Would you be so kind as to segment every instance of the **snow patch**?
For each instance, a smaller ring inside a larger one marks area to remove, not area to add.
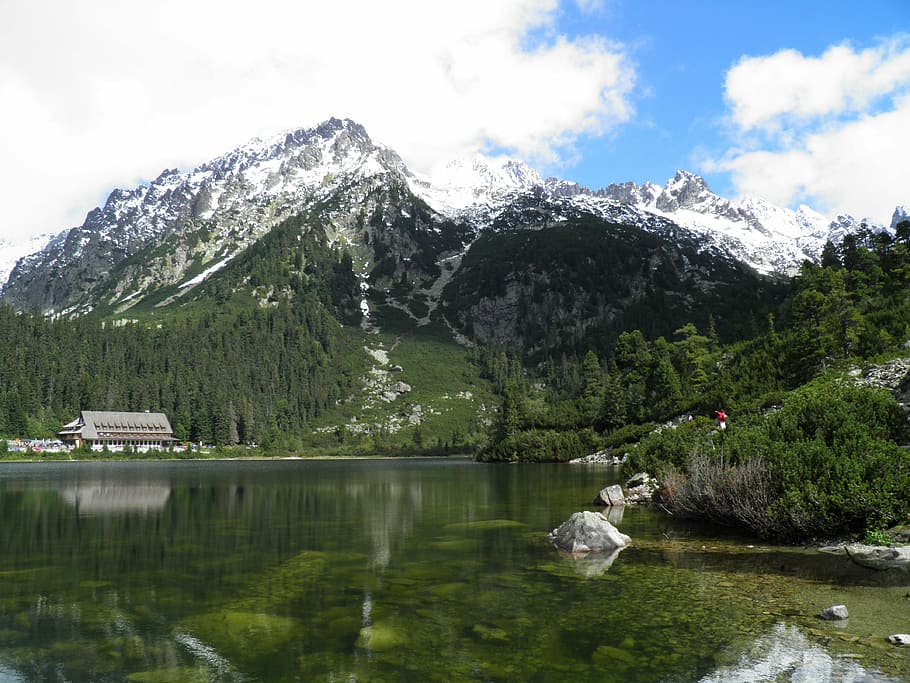
[[[233,255],[208,268],[200,274],[185,282],[179,285],[179,289],[198,285],[206,279],[212,274],[225,267],[233,259]]]

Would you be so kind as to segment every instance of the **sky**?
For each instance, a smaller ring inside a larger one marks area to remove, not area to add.
[[[334,0],[327,2],[204,0],[0,0],[0,241],[11,242],[75,226],[116,187],[131,188],[156,178],[164,168],[190,169],[254,138],[314,126],[334,115],[362,123],[372,138],[395,149],[412,169],[428,174],[455,157],[479,152],[522,159],[542,172],[598,189],[616,181],[665,183],[680,168],[701,174],[717,194],[733,199],[749,194],[792,208],[804,203],[830,217],[845,213],[888,225],[895,206],[910,204],[910,1],[766,0],[679,2],[624,0]]]

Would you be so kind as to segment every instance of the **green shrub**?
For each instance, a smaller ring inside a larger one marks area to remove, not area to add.
[[[655,429],[655,424],[650,423],[639,424],[631,423],[615,429],[611,431],[603,437],[603,448],[617,448],[624,445],[633,444],[641,440]]]
[[[720,438],[715,429],[713,421],[700,417],[690,421],[682,423],[676,427],[653,431],[642,439],[629,453],[629,458],[623,470],[629,472],[645,471],[660,477],[669,472],[685,470],[687,463],[692,455],[713,451],[715,447],[715,440]]]
[[[681,512],[739,525],[761,536],[774,536],[793,541],[853,534],[868,528],[885,528],[907,517],[910,512],[910,456],[899,444],[906,440],[906,420],[901,408],[888,393],[828,379],[811,383],[787,395],[782,408],[759,419],[743,421],[722,433],[714,430],[711,422],[703,419],[646,437],[632,453],[627,468],[646,470],[666,479],[666,504]],[[743,484],[748,481],[762,481],[763,491],[751,491]]]
[[[891,542],[890,536],[884,531],[880,529],[867,529],[863,542],[867,545],[880,546],[890,546]]]

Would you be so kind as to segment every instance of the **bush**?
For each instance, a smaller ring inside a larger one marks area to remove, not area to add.
[[[810,383],[787,396],[781,409],[755,421],[733,426],[723,434],[712,429],[710,421],[700,420],[647,437],[633,452],[627,468],[643,469],[664,477],[666,504],[674,511],[741,526],[761,536],[773,536],[794,541],[856,533],[868,528],[886,528],[910,515],[910,456],[899,444],[906,440],[907,424],[903,411],[888,393],[831,380]]]
[[[772,451],[768,455],[775,478],[781,483],[782,497],[773,507],[784,531],[797,538],[820,537],[857,532],[870,526],[887,527],[905,517],[910,509],[910,456],[897,444],[906,441],[906,419],[901,408],[887,392],[830,381],[822,381],[805,386],[791,395],[782,410],[768,417],[766,427]]]
[[[714,422],[702,416],[690,421],[681,423],[678,427],[651,431],[629,453],[629,458],[623,470],[629,474],[640,471],[645,471],[660,478],[669,473],[685,471],[689,459],[715,450],[715,439],[721,438],[714,428]]]
[[[604,448],[616,448],[622,446],[636,443],[656,429],[654,423],[649,423],[639,424],[631,423],[615,429],[604,436],[602,440]]]
[[[863,542],[867,545],[880,546],[890,546],[891,542],[890,536],[884,531],[880,529],[867,529]]]
[[[765,461],[758,458],[739,464],[733,464],[723,458],[702,453],[692,456],[688,461],[686,474],[671,472],[664,475],[661,495],[664,505],[672,508],[676,512],[690,516],[706,518],[719,523],[748,529],[761,536],[769,535],[777,529],[777,522],[771,511],[774,503],[780,494],[779,487]]]

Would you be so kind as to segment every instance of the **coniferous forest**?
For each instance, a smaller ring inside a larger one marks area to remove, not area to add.
[[[864,231],[827,246],[819,264],[805,263],[762,321],[732,327],[742,335],[719,337],[717,329],[731,330],[730,319],[683,323],[668,337],[649,338],[641,329],[624,329],[608,345],[598,336],[576,337],[557,354],[546,354],[533,339],[518,347],[480,345],[467,354],[500,402],[482,437],[472,439],[477,459],[488,461],[563,461],[603,449],[627,454],[627,471],[648,471],[664,482],[663,503],[679,513],[707,516],[757,533],[797,538],[829,536],[906,521],[910,508],[910,459],[902,446],[908,441],[905,415],[888,391],[856,385],[849,377],[849,367],[900,355],[910,332],[910,224],[904,221],[893,235]],[[311,218],[303,215],[285,222],[239,257],[230,269],[200,286],[191,301],[167,312],[124,321],[98,315],[47,318],[0,307],[0,436],[51,435],[83,409],[163,411],[170,416],[177,439],[225,445],[256,442],[267,449],[289,448],[357,388],[366,370],[362,344],[343,327],[358,322],[360,290],[350,253],[329,243],[321,229],[301,229]],[[729,430],[718,432],[711,417],[721,408],[730,415]],[[419,426],[408,445],[421,446]],[[658,298],[648,315],[661,316]]]
[[[539,375],[518,371],[505,354],[487,354],[484,367],[502,396],[502,408],[478,457],[489,461],[568,460],[604,447],[626,455],[625,472],[648,471],[664,483],[660,494],[667,509],[744,527],[759,535],[797,539],[828,537],[907,522],[910,511],[910,461],[906,412],[887,390],[855,383],[856,369],[870,362],[906,355],[905,343],[910,336],[910,222],[899,223],[895,234],[865,232],[846,236],[839,245],[827,244],[820,264],[805,263],[790,283],[790,291],[777,316],[769,314],[764,331],[755,337],[721,345],[711,324],[703,331],[690,323],[677,329],[672,338],[647,339],[638,329],[619,334],[609,355],[600,356],[590,351],[581,359],[547,361]],[[729,414],[728,429],[719,431],[713,418],[717,409]]]
[[[50,435],[84,409],[164,411],[170,418],[176,439],[213,444],[241,444],[254,441],[265,447],[283,447],[289,435],[299,435],[330,406],[349,393],[362,370],[360,355],[343,333],[339,321],[350,315],[356,285],[349,256],[329,246],[320,230],[309,231],[299,239],[302,218],[286,221],[248,251],[235,269],[197,294],[197,302],[174,314],[141,320],[112,322],[93,315],[52,319],[0,307],[0,435]],[[259,283],[268,283],[259,302],[235,291],[239,279],[253,284],[246,292],[257,292]]]

